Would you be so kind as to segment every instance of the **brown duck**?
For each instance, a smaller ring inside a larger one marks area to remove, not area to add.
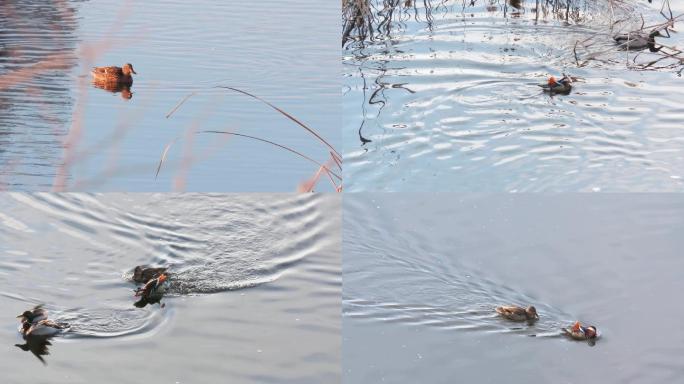
[[[91,73],[95,81],[94,82],[126,85],[130,85],[134,82],[131,74],[137,74],[130,63],[126,63],[123,67],[112,66],[98,67],[94,67]]]
[[[497,313],[506,318],[510,320],[517,321],[533,321],[539,319],[539,317],[534,306],[528,306],[527,308],[523,308],[519,306],[500,306],[495,309]]]

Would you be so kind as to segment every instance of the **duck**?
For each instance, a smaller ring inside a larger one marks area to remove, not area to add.
[[[565,75],[560,80],[556,80],[555,76],[551,76],[548,80],[546,84],[540,84],[539,86],[546,92],[553,94],[569,94],[572,89],[572,80],[569,76]]]
[[[58,323],[54,321],[48,319],[44,319],[34,323],[24,322],[22,323],[21,334],[26,338],[37,336],[44,337],[52,337],[70,327],[69,325],[64,323]]]
[[[161,275],[166,273],[167,268],[163,267],[156,268],[152,267],[147,267],[143,265],[135,267],[133,274],[132,280],[137,283],[147,284],[151,280],[155,279]]]
[[[143,287],[136,290],[135,296],[140,297],[148,302],[156,302],[160,301],[163,296],[165,292],[167,279],[168,279],[166,274],[162,273],[157,277],[153,279],[148,281]]]
[[[33,324],[48,318],[48,312],[43,308],[43,304],[38,304],[33,309],[25,311],[21,314],[16,317],[21,319],[22,324],[24,323]]]
[[[126,63],[121,67],[114,66],[94,67],[91,73],[95,82],[106,83],[111,83],[131,85],[133,82],[132,74],[137,74],[130,63]]]
[[[640,50],[649,47],[654,47],[655,43],[655,37],[662,36],[658,30],[653,30],[648,35],[643,32],[639,31],[631,32],[614,36],[615,41],[621,48],[629,50]]]
[[[525,308],[518,306],[500,306],[495,308],[495,311],[502,316],[510,320],[517,321],[533,321],[539,319],[535,306],[529,306]]]
[[[564,333],[573,339],[578,340],[592,340],[598,338],[598,333],[596,327],[592,325],[587,327],[582,326],[580,322],[576,321],[572,326],[562,329]]]

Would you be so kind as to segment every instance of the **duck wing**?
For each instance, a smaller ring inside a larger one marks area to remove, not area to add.
[[[145,297],[149,296],[150,292],[156,287],[158,281],[157,279],[153,279],[153,280],[148,281],[143,287],[136,292],[136,296],[141,296]]]
[[[36,324],[40,325],[61,330],[65,329],[69,327],[69,325],[65,323],[59,323],[52,320],[46,319],[47,320],[42,320]]]
[[[106,66],[104,67],[94,67],[92,71],[93,74],[105,76],[123,76],[123,73],[122,68],[115,66]]]
[[[525,310],[519,307],[513,306],[502,306],[496,308],[496,312],[503,315],[517,315],[524,314]]]

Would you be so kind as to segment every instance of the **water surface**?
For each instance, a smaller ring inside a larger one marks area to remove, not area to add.
[[[460,1],[418,1],[411,7],[396,6],[390,23],[383,23],[370,40],[349,43],[343,48],[344,78],[343,90],[345,171],[349,191],[683,191],[684,144],[681,63],[668,68],[675,62],[664,60],[647,67],[647,63],[661,58],[660,54],[619,51],[611,36],[640,27],[643,15],[646,26],[663,22],[659,0],[650,5],[645,1],[622,2],[592,1],[560,1]],[[565,72],[577,78],[574,90],[570,95],[545,96],[538,86],[551,75],[558,76]],[[657,41],[674,48],[682,46],[682,34],[674,33]],[[381,1],[371,1],[377,20],[388,20]],[[673,4],[675,16],[684,12],[681,4]]]
[[[675,382],[684,372],[680,357],[684,351],[684,334],[679,323],[684,311],[677,301],[684,284],[681,279],[684,220],[684,203],[677,195],[502,195],[472,196],[453,194],[352,194],[345,196],[343,227],[343,343],[344,383],[407,382],[453,383],[459,382],[666,383]],[[493,307],[504,304],[535,305],[541,317],[534,325],[510,322],[497,317]],[[595,325],[602,335],[595,345],[569,340],[561,335],[560,328],[576,320]]]
[[[336,147],[340,146],[339,107],[339,56],[330,48],[338,45],[339,6],[310,0],[242,2],[123,1],[109,2],[68,1],[42,2],[17,0],[3,3],[0,19],[0,187],[10,190],[145,191],[187,190],[192,191],[293,191],[316,172],[319,166],[279,147],[248,138],[197,132],[209,130],[231,131],[272,141],[297,151],[323,164],[329,157],[329,149],[309,133],[279,113],[250,97],[215,86],[232,86],[257,95],[297,117]],[[131,62],[136,71],[130,99],[123,98],[124,92],[113,93],[90,85],[91,66],[118,65]],[[167,118],[176,105],[193,92],[197,93]],[[156,170],[168,144],[164,166],[156,179]],[[333,190],[330,182],[323,180],[317,190]]]
[[[110,382],[214,382],[226,380],[243,383],[282,382],[335,382],[340,378],[340,212],[338,196],[273,194],[209,195],[183,194],[5,194],[0,197],[0,327],[0,367],[5,382],[85,383],[99,381],[106,370]],[[45,367],[35,356],[14,346],[23,343],[15,316],[38,303],[45,303],[51,318],[72,325],[68,333],[51,340]],[[134,266],[143,264],[169,267],[171,287],[161,304],[135,308],[134,284],[128,280]]]

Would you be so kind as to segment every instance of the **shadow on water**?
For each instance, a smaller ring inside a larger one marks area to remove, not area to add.
[[[44,358],[44,356],[50,355],[49,348],[52,344],[49,340],[53,337],[41,336],[26,336],[24,339],[24,344],[15,344],[15,346],[26,352],[30,352],[45,365],[48,365]]]

